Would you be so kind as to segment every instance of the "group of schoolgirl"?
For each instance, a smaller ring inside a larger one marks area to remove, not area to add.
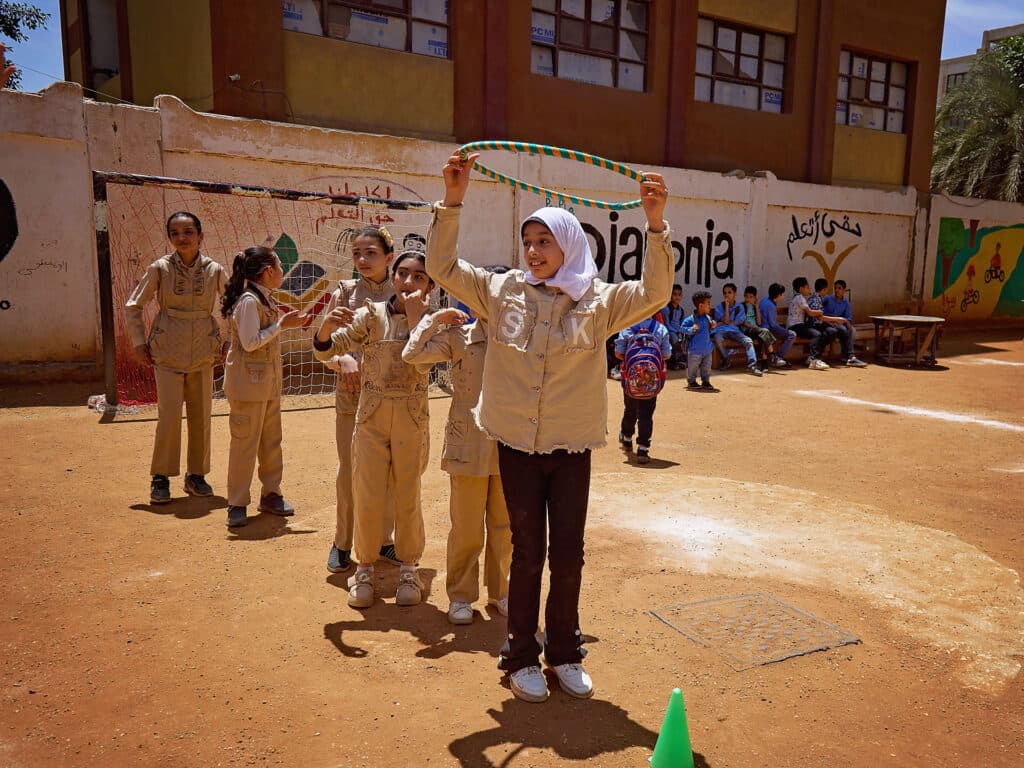
[[[258,461],[262,489],[258,510],[284,517],[295,513],[281,493],[282,470],[280,400],[282,373],[279,333],[284,329],[300,327],[306,320],[295,311],[282,313],[271,295],[281,284],[284,275],[277,254],[265,247],[253,246],[235,255],[230,278],[218,263],[199,252],[204,236],[199,218],[188,211],[172,213],[165,226],[173,251],[150,264],[126,303],[126,324],[135,357],[140,364],[152,365],[157,390],[158,420],[151,464],[150,502],[158,505],[170,502],[170,477],[180,474],[181,410],[184,403],[188,428],[187,459],[183,490],[190,495],[209,496],[214,492],[205,477],[210,470],[211,414],[214,365],[225,356],[225,391],[230,407],[229,423],[231,436],[228,469],[228,525],[244,525],[253,472]],[[144,313],[150,301],[155,299],[159,309],[146,335]],[[229,334],[230,344],[222,345],[221,338]]]
[[[669,298],[674,258],[668,224],[662,219],[668,191],[659,174],[646,174],[639,186],[648,234],[641,280],[610,284],[600,281],[588,241],[578,219],[560,208],[541,208],[521,224],[524,270],[478,269],[457,256],[460,213],[475,156],[452,155],[444,165],[445,196],[435,209],[426,249],[394,253],[389,236],[379,230],[357,233],[353,249],[381,250],[383,269],[357,258],[361,275],[355,283],[341,284],[313,340],[316,357],[338,370],[338,527],[328,566],[340,572],[354,559],[357,571],[349,581],[349,605],[368,608],[375,599],[374,568],[394,516],[394,556],[401,564],[396,602],[407,606],[420,602],[422,589],[415,569],[425,545],[419,483],[428,459],[427,371],[436,360],[453,360],[455,394],[446,427],[443,465],[452,477],[452,528],[448,554],[449,619],[459,624],[472,621],[483,528],[488,532],[485,577],[490,599],[507,618],[508,631],[499,662],[516,697],[536,703],[549,697],[540,655],[567,694],[585,698],[593,695],[593,682],[581,664],[585,655],[579,610],[592,449],[604,446],[607,409],[603,339],[650,317]],[[137,355],[157,367],[160,414],[150,497],[156,503],[169,502],[168,477],[179,472],[173,446],[159,444],[178,424],[182,399],[189,411],[188,493],[209,496],[209,404],[213,365],[221,351],[215,309],[229,328],[225,391],[231,404],[228,525],[244,525],[253,469],[258,462],[262,489],[259,510],[281,515],[294,512],[281,495],[280,331],[306,323],[297,312],[281,313],[271,295],[284,278],[278,258],[270,249],[252,246],[235,257],[231,277],[199,252],[202,228],[196,216],[182,211],[168,220],[168,235],[175,252],[153,264],[128,303]],[[475,321],[458,309],[429,314],[429,295],[436,282],[472,311]],[[537,638],[542,579],[547,559],[550,576],[542,642]],[[141,312],[155,295],[161,310],[146,341]],[[392,296],[384,287],[390,262]]]

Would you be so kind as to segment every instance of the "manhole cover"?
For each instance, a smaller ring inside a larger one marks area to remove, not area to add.
[[[753,593],[717,598],[655,610],[651,614],[694,642],[717,651],[725,657],[728,664],[737,671],[831,648],[861,642],[856,636],[766,593]]]

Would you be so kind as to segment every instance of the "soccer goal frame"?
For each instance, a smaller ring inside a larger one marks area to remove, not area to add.
[[[429,213],[433,206],[432,202],[399,200],[349,194],[336,194],[201,180],[99,170],[93,170],[93,197],[101,340],[102,344],[105,398],[108,406],[116,406],[119,402],[117,371],[117,331],[114,283],[114,266],[112,259],[110,192],[116,186],[143,187],[164,191],[179,190],[238,198],[257,198],[334,206],[353,206],[360,214],[353,218],[364,224],[373,224],[373,211],[399,211]],[[237,243],[237,250],[253,243]],[[376,218],[379,223],[382,217],[378,212]]]

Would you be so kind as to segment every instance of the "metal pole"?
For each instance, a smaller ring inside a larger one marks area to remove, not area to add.
[[[106,191],[106,180],[94,174],[94,216],[96,237],[99,297],[105,392],[107,405],[116,406],[118,402],[116,379],[116,348],[113,303],[112,281],[108,219],[108,207]]]

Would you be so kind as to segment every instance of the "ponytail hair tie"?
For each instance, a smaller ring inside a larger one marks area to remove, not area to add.
[[[382,226],[378,228],[381,237],[383,238],[389,249],[393,250],[393,239],[391,234],[386,227]]]

